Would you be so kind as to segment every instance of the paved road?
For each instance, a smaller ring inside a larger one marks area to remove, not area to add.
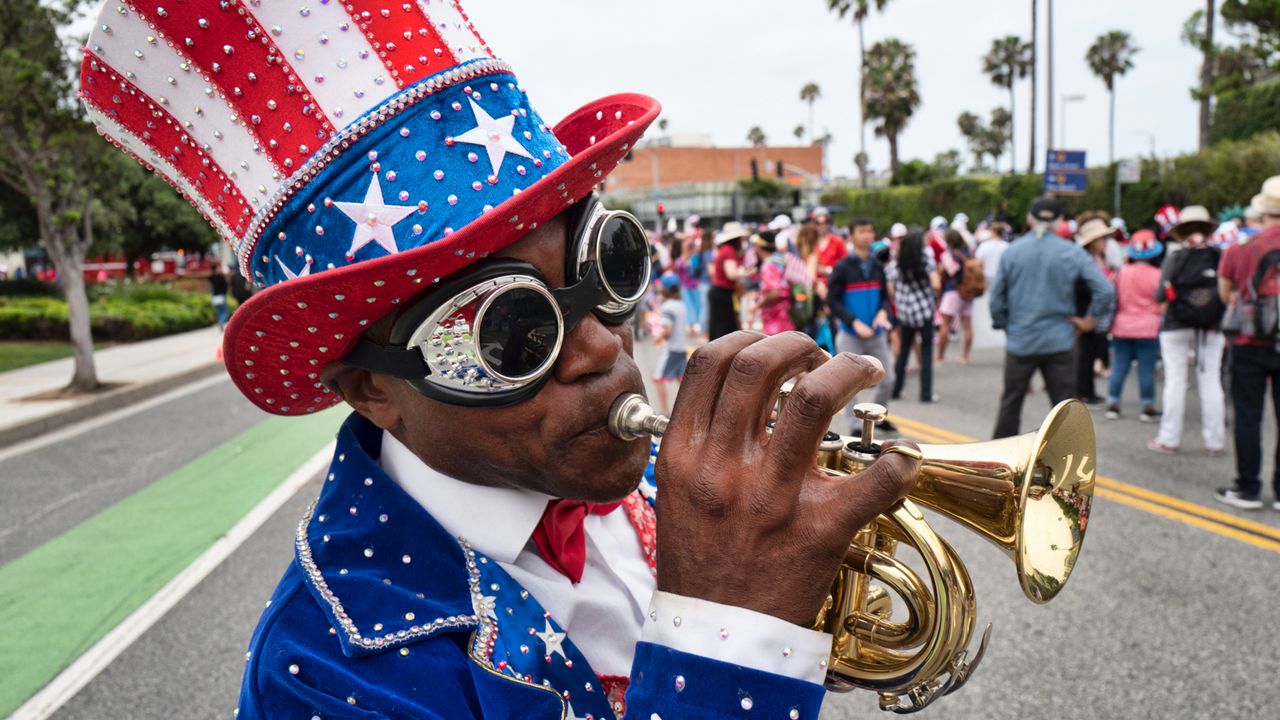
[[[1268,622],[1280,587],[1280,554],[1223,535],[1221,523],[1207,523],[1209,530],[1101,497],[1096,505],[1084,554],[1068,589],[1051,605],[1033,606],[1017,590],[1012,563],[992,547],[942,520],[937,525],[970,564],[982,616],[996,625],[987,659],[968,687],[922,714],[922,718],[997,718],[1052,717],[1095,718],[1239,718],[1269,716],[1280,702],[1273,679],[1280,673],[1280,654]],[[245,646],[254,621],[289,556],[292,527],[317,487],[313,482],[280,510],[219,568],[63,708],[56,718],[229,718],[233,712]],[[98,469],[101,476],[135,471],[135,478],[103,491],[118,496],[189,459],[194,451],[182,444],[156,442],[161,429],[179,427],[184,417],[242,413],[243,406],[228,383],[220,383],[202,394],[154,409],[88,443],[73,442],[0,464],[0,484],[26,487],[32,502],[48,502],[35,483],[14,481],[6,468],[57,462],[65,473]],[[1151,456],[1142,446],[1154,430],[1133,420],[1109,423],[1099,417],[1100,470],[1110,478],[1212,508],[1211,489],[1230,477],[1230,459],[1208,459],[1198,448],[1198,423],[1189,420],[1183,456]],[[999,391],[999,357],[979,354],[970,368],[944,367],[937,378],[942,405],[895,404],[895,414],[955,433],[984,438],[989,432]],[[823,718],[836,720],[877,715],[871,694],[830,695]],[[103,472],[92,455],[105,447],[148,448],[148,463]],[[1049,407],[1039,396],[1029,399],[1025,427],[1029,431]],[[43,530],[22,530],[27,545],[75,520],[69,516]],[[1228,513],[1280,528],[1280,513]],[[219,431],[206,422],[196,422],[197,434],[213,442]],[[651,349],[641,348],[642,365],[651,359]],[[227,426],[242,427],[247,415]]]

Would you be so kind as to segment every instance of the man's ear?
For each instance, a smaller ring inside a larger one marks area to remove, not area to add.
[[[401,409],[391,388],[391,383],[403,382],[388,375],[373,372],[336,362],[324,368],[321,379],[326,386],[357,412],[382,429],[389,430],[399,427],[402,420]]]

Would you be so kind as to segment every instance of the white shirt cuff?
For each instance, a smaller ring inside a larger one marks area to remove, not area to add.
[[[815,684],[823,684],[833,639],[831,634],[806,629],[776,617],[743,608],[657,591],[653,595],[640,640],[679,651]]]

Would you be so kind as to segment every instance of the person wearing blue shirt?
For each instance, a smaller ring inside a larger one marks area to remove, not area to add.
[[[999,438],[1018,435],[1023,403],[1033,376],[1038,370],[1045,382],[1052,403],[1056,404],[1072,397],[1074,386],[1074,348],[1078,334],[1093,331],[1099,318],[1109,315],[1115,304],[1115,288],[1087,253],[1073,242],[1058,237],[1053,231],[1066,214],[1063,206],[1053,198],[1041,198],[1032,204],[1028,217],[1032,231],[1010,245],[1001,258],[990,301],[993,328],[1007,333],[1003,392],[993,437]],[[1091,300],[1085,317],[1077,316],[1075,289],[1079,279],[1089,287]]]
[[[894,368],[888,337],[892,327],[890,320],[890,299],[885,268],[872,251],[876,236],[874,224],[867,218],[854,218],[849,227],[853,251],[836,265],[828,281],[827,305],[839,322],[839,332],[836,339],[837,351],[876,357],[885,368],[886,377],[876,389],[875,402],[887,408],[895,381]],[[852,409],[857,401],[855,397],[846,408],[852,429],[860,426],[852,419]],[[879,429],[890,432],[896,431],[896,427],[887,419],[878,424]]]

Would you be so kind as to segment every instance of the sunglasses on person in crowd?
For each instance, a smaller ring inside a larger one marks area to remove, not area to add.
[[[641,222],[630,213],[606,210],[594,194],[577,205],[569,220],[569,241],[566,254],[565,287],[551,290],[542,274],[528,262],[505,258],[484,259],[411,303],[394,321],[387,346],[364,338],[343,361],[352,366],[404,379],[426,397],[451,404],[476,407],[498,407],[516,404],[537,394],[555,364],[565,338],[588,313],[593,313],[604,323],[616,326],[631,320],[651,278],[650,243]]]

